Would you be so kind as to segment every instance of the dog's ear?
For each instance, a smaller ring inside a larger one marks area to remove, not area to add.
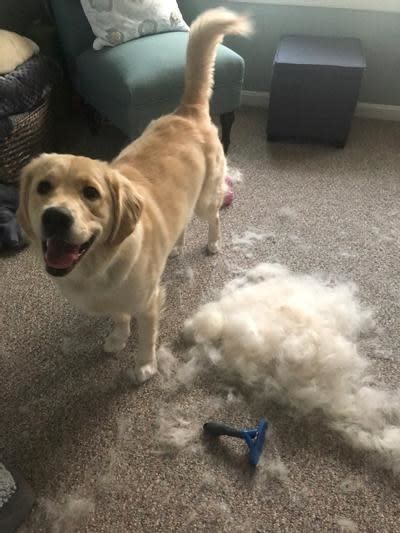
[[[118,171],[110,170],[107,176],[107,178],[111,194],[113,211],[112,216],[113,221],[109,238],[109,243],[114,246],[118,245],[124,241],[134,230],[143,208],[143,200],[136,192],[132,184],[121,174]]]
[[[29,239],[33,239],[34,235],[29,216],[28,207],[31,184],[34,176],[34,171],[37,165],[37,160],[40,158],[35,158],[23,168],[20,174],[19,199],[19,205],[17,211],[17,220],[23,231]]]
[[[28,208],[30,192],[32,181],[36,174],[41,173],[44,175],[47,173],[48,169],[52,162],[54,154],[42,153],[42,154],[34,158],[27,164],[23,168],[20,174],[19,199],[19,205],[17,211],[17,220],[23,231],[30,240],[34,239],[35,237],[30,220]]]

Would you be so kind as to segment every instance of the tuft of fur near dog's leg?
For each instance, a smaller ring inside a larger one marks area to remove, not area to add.
[[[161,408],[159,414],[158,421],[157,440],[159,445],[160,453],[168,455],[173,455],[186,448],[200,435],[201,426],[198,422],[191,419],[186,416],[178,410],[169,408]]]
[[[114,352],[118,352],[124,349],[129,338],[130,334],[130,325],[131,317],[126,314],[119,314],[113,316],[113,321],[114,323],[112,332],[108,336],[105,341],[104,348],[105,352],[113,353]]]
[[[40,499],[38,503],[39,514],[48,526],[48,530],[52,533],[71,533],[81,531],[84,529],[95,509],[94,501],[90,499],[76,495],[71,495],[66,496],[63,502],[57,502],[47,499]]]

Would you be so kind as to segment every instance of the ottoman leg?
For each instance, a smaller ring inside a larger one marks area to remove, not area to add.
[[[103,121],[101,114],[95,109],[91,105],[84,102],[82,108],[83,106],[83,112],[86,118],[89,129],[92,135],[97,135],[100,131]]]
[[[222,143],[224,150],[225,154],[227,154],[230,143],[230,135],[233,123],[235,119],[235,115],[233,111],[225,113],[220,115],[220,120],[222,128]]]
[[[346,139],[341,139],[343,140],[337,140],[334,142],[334,146],[339,149],[343,149],[345,147],[346,143]]]

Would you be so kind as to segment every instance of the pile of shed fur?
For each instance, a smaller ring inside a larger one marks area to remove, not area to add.
[[[265,403],[272,400],[295,409],[303,415],[320,415],[328,427],[338,432],[354,448],[375,452],[385,465],[398,474],[400,470],[400,411],[399,394],[375,385],[369,370],[369,360],[358,350],[358,339],[374,327],[371,312],[363,307],[356,298],[356,287],[350,284],[336,284],[310,276],[293,274],[279,264],[261,264],[242,276],[226,284],[218,299],[204,305],[184,324],[185,340],[192,343],[191,358],[179,371],[182,376],[189,375],[193,380],[193,369],[201,370],[206,361],[221,370],[221,375],[230,380],[235,379],[250,392],[252,397]]]

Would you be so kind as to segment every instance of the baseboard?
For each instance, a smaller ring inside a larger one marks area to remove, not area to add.
[[[241,104],[249,107],[268,108],[269,102],[269,92],[254,91],[242,90],[241,97]]]
[[[400,121],[400,106],[388,105],[365,103],[367,102],[359,102],[357,105],[355,115],[360,118],[364,118],[384,120]]]
[[[385,120],[396,121],[400,121],[400,106],[377,104],[362,102],[358,102],[355,113],[355,116],[361,118]],[[269,92],[243,90],[241,99],[242,105],[267,109],[269,104]]]

